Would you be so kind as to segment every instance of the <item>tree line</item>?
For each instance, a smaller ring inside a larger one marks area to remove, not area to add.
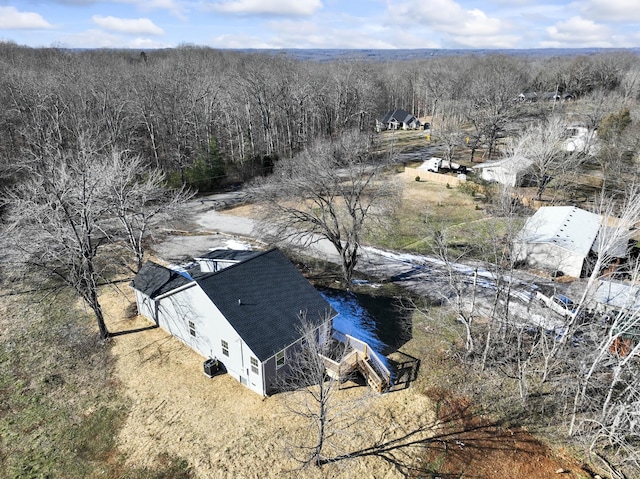
[[[285,55],[249,53],[192,47],[145,52],[110,50],[77,51],[57,49],[33,49],[3,42],[0,46],[0,151],[4,177],[18,175],[22,161],[49,145],[65,149],[80,135],[89,132],[102,144],[140,156],[150,166],[161,169],[175,185],[188,185],[205,192],[269,172],[277,159],[292,157],[318,138],[332,138],[347,130],[372,131],[375,121],[391,109],[402,108],[417,116],[430,116],[443,133],[461,120],[471,126],[468,143],[473,160],[474,148],[483,146],[492,150],[510,122],[523,114],[513,100],[524,91],[569,92],[580,97],[604,91],[622,97],[638,97],[638,57],[626,52],[584,56],[528,59],[522,56],[489,55],[388,62],[347,61],[317,62],[296,60]]]

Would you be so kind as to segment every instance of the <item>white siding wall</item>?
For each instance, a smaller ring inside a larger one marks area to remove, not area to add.
[[[509,186],[515,187],[518,181],[517,174],[507,171],[501,167],[497,166],[495,167],[483,168],[481,172],[481,177],[485,180],[491,182],[495,182]]]
[[[566,275],[579,278],[581,274],[584,260],[584,257],[580,255],[547,243],[539,243],[537,244],[519,244],[515,246],[517,258],[524,261],[531,266],[554,271],[561,271]]]
[[[252,373],[250,363],[250,357],[256,357],[207,296],[199,287],[195,286],[180,291],[160,300],[158,307],[159,326],[180,339],[205,357],[216,357],[224,364],[229,374],[259,394],[264,394],[263,386],[262,369],[261,364],[257,375]],[[228,344],[229,356],[224,355],[222,351],[221,340],[225,340]],[[195,338],[190,334],[189,321],[194,322],[196,334]]]
[[[156,305],[155,301],[148,296],[139,291],[135,290],[138,313],[143,316],[155,322],[156,322]]]

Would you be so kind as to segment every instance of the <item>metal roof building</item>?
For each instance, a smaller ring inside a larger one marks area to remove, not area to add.
[[[601,216],[573,206],[552,206],[540,208],[533,216],[528,219],[523,228],[519,233],[514,244],[514,252],[517,260],[525,262],[531,266],[562,273],[569,276],[580,277],[583,269],[584,262],[591,250],[600,230],[602,220]]]

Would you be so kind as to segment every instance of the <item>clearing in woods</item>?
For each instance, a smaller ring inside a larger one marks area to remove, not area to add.
[[[117,335],[113,338],[114,374],[131,404],[130,412],[118,437],[118,446],[132,464],[151,467],[163,452],[186,459],[197,478],[270,478],[293,477],[301,478],[352,477],[407,478],[407,469],[416,468],[408,477],[546,479],[553,477],[583,479],[591,477],[567,452],[546,446],[521,429],[496,426],[471,412],[470,404],[462,398],[455,398],[445,389],[430,383],[430,367],[443,360],[430,346],[424,327],[414,325],[413,338],[401,348],[406,353],[423,359],[418,378],[409,388],[369,398],[353,413],[363,418],[341,441],[345,451],[355,451],[370,445],[382,437],[383,430],[387,428],[386,439],[414,432],[422,426],[438,421],[440,427],[415,436],[422,441],[438,433],[443,439],[423,442],[416,447],[393,450],[401,460],[398,465],[375,457],[363,457],[318,468],[312,467],[299,472],[287,452],[289,446],[300,443],[308,429],[300,419],[287,413],[285,393],[263,399],[226,375],[209,378],[202,373],[202,357],[161,329],[148,329],[151,323],[142,317],[126,314],[134,298],[130,291],[125,294],[106,292],[102,295],[110,332],[140,331]],[[443,188],[437,191],[409,181],[406,195],[413,203],[418,197],[445,203],[455,192]],[[337,401],[346,401],[364,395],[365,387],[349,383],[338,394]],[[251,215],[251,207],[243,206],[230,211],[235,215]]]

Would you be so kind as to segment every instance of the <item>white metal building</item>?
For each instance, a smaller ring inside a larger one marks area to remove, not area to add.
[[[508,157],[495,161],[487,162],[473,166],[473,170],[480,170],[480,177],[486,181],[498,183],[513,187],[521,186],[526,175],[529,171],[533,161],[524,157]]]
[[[540,208],[533,216],[528,219],[514,242],[514,252],[517,260],[526,262],[530,266],[555,272],[561,272],[565,275],[576,277],[580,277],[583,269],[584,262],[591,250],[600,229],[602,221],[602,216],[572,206],[551,206]]]

